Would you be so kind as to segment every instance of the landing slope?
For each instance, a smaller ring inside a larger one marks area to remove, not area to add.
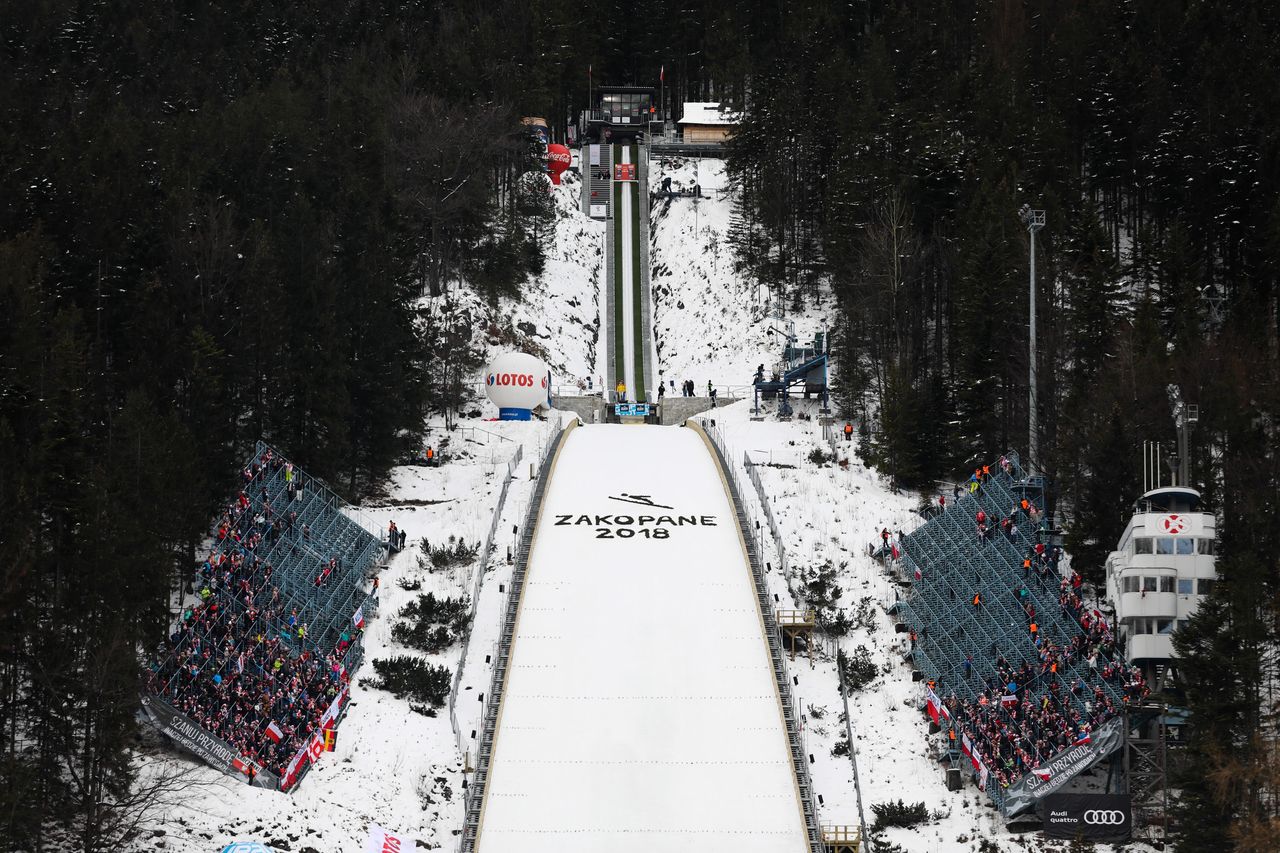
[[[763,628],[731,508],[711,457],[697,433],[680,428],[598,425],[576,429],[568,438],[551,481],[529,563],[476,849],[482,853],[509,851],[805,851],[807,840]]]

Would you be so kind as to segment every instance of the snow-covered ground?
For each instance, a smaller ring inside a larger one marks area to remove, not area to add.
[[[721,394],[746,391],[759,364],[769,369],[781,358],[788,323],[793,322],[800,341],[811,341],[815,333],[823,330],[828,305],[805,305],[799,314],[768,298],[768,294],[737,271],[728,238],[734,206],[723,160],[657,156],[649,161],[650,190],[657,193],[651,204],[651,280],[656,342],[663,379],[678,383],[692,378],[701,394],[708,380],[722,389]],[[664,177],[672,177],[672,191],[689,190],[696,184],[701,187],[702,197],[677,196],[668,199],[660,192]]]

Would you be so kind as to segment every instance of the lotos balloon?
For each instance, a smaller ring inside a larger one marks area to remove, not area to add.
[[[547,154],[548,168],[553,183],[559,185],[561,174],[570,166],[571,156],[569,149],[563,145],[554,143],[547,146]]]
[[[534,356],[524,353],[508,352],[497,356],[486,369],[485,378],[486,393],[492,402],[499,407],[501,420],[529,420],[533,409],[549,406],[550,380],[549,370],[544,362]]]

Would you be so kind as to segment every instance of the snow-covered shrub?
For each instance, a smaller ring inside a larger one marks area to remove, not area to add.
[[[847,691],[851,692],[863,688],[877,677],[879,670],[866,646],[860,644],[848,654],[840,650],[837,657],[838,665],[842,671]]]
[[[837,582],[838,575],[847,568],[847,563],[842,562],[837,568],[829,559],[819,566],[802,569],[799,576],[803,588],[802,597],[807,604],[815,610],[816,621],[820,629],[828,636],[842,636],[849,631],[853,624],[847,614],[837,605],[844,592]]]
[[[451,644],[465,630],[468,620],[468,599],[437,598],[430,592],[410,602],[402,608],[398,615],[402,619],[392,626],[392,637],[397,642],[430,654],[438,653]]]
[[[878,623],[876,616],[876,609],[873,597],[869,596],[863,596],[853,610],[851,619],[853,626],[863,628],[872,633],[876,630]]]
[[[815,447],[807,456],[808,461],[820,467],[835,461],[836,457],[834,453],[825,452],[821,447]]]
[[[481,543],[478,541],[470,546],[462,539],[449,535],[447,544],[437,547],[433,546],[425,537],[422,542],[423,552],[429,559],[431,566],[435,569],[446,569],[458,566],[468,565],[477,558]]]

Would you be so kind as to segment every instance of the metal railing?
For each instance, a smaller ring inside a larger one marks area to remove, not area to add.
[[[454,673],[448,699],[448,712],[460,754],[466,753],[466,745],[457,717],[456,704],[460,683],[469,652],[472,628],[476,614],[484,577],[487,571],[495,535],[503,513],[510,485],[523,454],[523,445],[519,445],[508,464],[506,473],[502,481],[489,528],[475,564],[470,585],[468,612],[460,657]]]
[[[637,285],[640,289],[642,337],[635,345],[643,347],[642,358],[644,377],[647,382],[646,400],[656,401],[656,389],[661,380],[654,371],[653,350],[653,327],[651,301],[652,297],[651,284],[649,201],[646,145],[639,148],[637,171],[637,185],[639,229],[639,245],[635,248],[640,257],[641,276]]]
[[[764,489],[758,467],[751,459],[749,453],[744,452],[743,457],[744,468],[754,488],[758,503],[764,515],[774,542],[777,564],[793,601],[797,607],[803,607],[806,603],[803,597],[796,589],[790,568],[783,539]]]

